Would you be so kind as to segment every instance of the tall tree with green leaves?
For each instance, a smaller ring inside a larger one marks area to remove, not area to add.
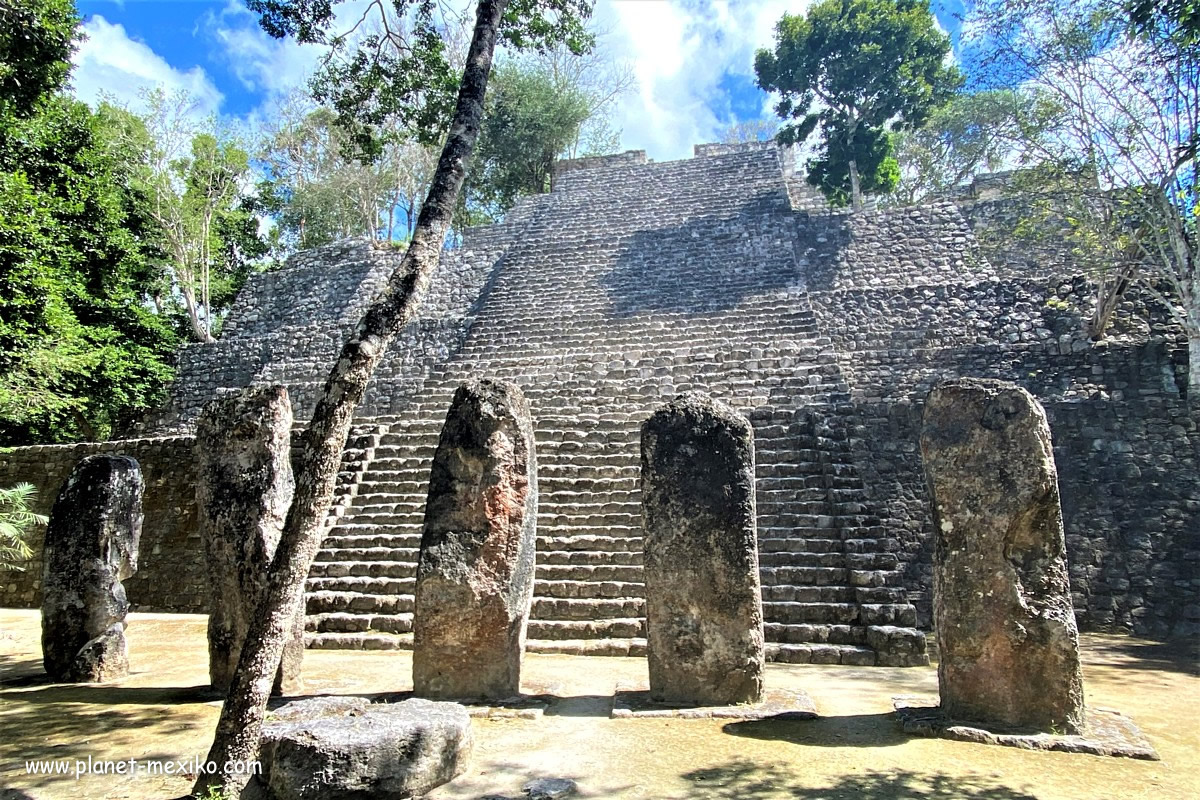
[[[802,143],[820,128],[822,150],[810,164],[809,180],[834,204],[861,209],[863,193],[891,191],[899,175],[888,132],[920,126],[930,111],[947,100],[963,83],[957,69],[945,62],[951,46],[948,37],[937,28],[926,0],[823,0],[810,8],[806,16],[785,14],[776,26],[775,50],[759,49],[754,62],[760,89],[780,95],[775,111],[786,123],[777,138],[783,144]]]
[[[1028,97],[1042,135],[1022,138],[1029,178],[1019,186],[1037,202],[1029,227],[1038,225],[1037,212],[1054,226],[1047,232],[1069,243],[1081,264],[1091,267],[1097,283],[1097,304],[1087,323],[1090,336],[1100,340],[1126,288],[1137,281],[1169,310],[1188,336],[1190,392],[1200,397],[1200,254],[1197,227],[1200,204],[1200,178],[1197,174],[1197,132],[1200,128],[1200,48],[1188,31],[1187,3],[1165,3],[1130,21],[1127,0],[980,0],[969,19],[983,42],[970,69],[980,88],[1010,87],[1015,81]]]
[[[589,99],[581,87],[557,77],[547,66],[532,62],[509,61],[497,67],[493,75],[483,125],[468,181],[468,201],[490,218],[498,218],[521,196],[549,191],[553,164],[578,138],[583,125],[591,115]]]
[[[411,239],[402,259],[345,343],[328,376],[302,440],[293,499],[267,577],[267,588],[252,618],[206,762],[218,764],[218,772],[199,776],[194,790],[201,795],[213,787],[233,797],[241,793],[249,775],[248,767],[257,754],[267,702],[285,640],[303,603],[305,581],[322,540],[322,525],[332,500],[343,449],[354,414],[375,369],[398,330],[413,320],[429,287],[449,229],[482,120],[488,82],[497,41],[503,39],[518,47],[545,47],[583,30],[583,21],[590,13],[590,3],[566,0],[478,0],[474,28],[441,155]],[[262,23],[268,31],[280,35],[294,33],[307,42],[325,39],[333,17],[329,2],[271,0],[254,4],[265,12]],[[418,101],[421,87],[406,81],[389,85],[396,100]],[[388,63],[406,79],[425,74],[421,63],[405,69],[407,55]],[[418,14],[431,3],[392,0],[400,19],[408,9]],[[364,76],[367,95],[387,79],[369,71]],[[425,46],[413,58],[429,53],[436,61],[438,49]],[[362,57],[366,63],[378,58],[377,47]]]
[[[148,300],[152,252],[140,198],[131,187],[131,175],[103,119],[62,92],[76,35],[74,4],[68,0],[27,0],[16,5],[0,5],[0,434],[0,443],[9,445],[105,438],[155,404],[171,374],[170,364],[178,340],[169,326],[151,310]]]
[[[297,97],[265,138],[260,154],[269,177],[259,188],[287,250],[307,249],[352,236],[369,236],[377,241],[407,240],[415,226],[420,203],[436,165],[436,151],[410,136],[383,134],[378,152],[368,157],[356,152],[356,144],[340,126],[335,113],[326,107],[314,107]]]
[[[161,308],[181,306],[189,337],[200,342],[213,342],[223,307],[227,307],[244,281],[254,259],[266,253],[267,245],[258,238],[254,219],[255,205],[247,190],[251,174],[249,153],[235,136],[212,118],[196,125],[190,118],[191,100],[184,94],[170,95],[159,89],[146,95],[148,111],[139,117],[115,108],[106,110],[127,138],[123,143],[126,157],[132,159],[137,189],[147,200],[146,213],[153,222],[154,243],[160,256],[160,274],[166,281],[156,298]]]
[[[1040,134],[1038,126],[1031,124],[1034,119],[1031,99],[1022,91],[1000,89],[955,95],[948,103],[932,112],[921,127],[893,136],[900,177],[893,200],[900,205],[910,205],[953,189],[983,172],[994,171],[1006,164],[1016,165],[1027,146],[1020,144],[1024,137],[1037,138]]]

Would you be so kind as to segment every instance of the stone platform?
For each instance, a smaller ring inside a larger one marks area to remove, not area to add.
[[[936,696],[896,696],[894,700],[895,716],[903,732],[913,735],[1037,750],[1077,753],[1158,761],[1160,757],[1133,720],[1112,709],[1086,707],[1084,731],[1081,735],[1005,730],[992,726],[985,728],[976,723],[958,721],[946,718],[939,709]]]

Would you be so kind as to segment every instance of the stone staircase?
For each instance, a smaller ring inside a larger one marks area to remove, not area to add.
[[[458,352],[434,368],[398,413],[362,420],[373,427],[369,461],[351,483],[309,577],[307,610],[310,647],[396,648],[411,642],[412,595],[428,473],[442,423],[456,387],[472,377],[500,378],[521,386],[535,419],[539,481],[538,550],[534,601],[528,635],[532,651],[627,655],[645,652],[639,481],[639,425],[657,407],[684,390],[701,389],[741,410],[756,427],[760,552],[770,657],[796,663],[895,664],[924,662],[924,642],[899,584],[893,543],[865,506],[836,410],[850,395],[828,340],[820,338],[797,259],[797,229],[775,150],[568,173],[529,217],[475,310]]]

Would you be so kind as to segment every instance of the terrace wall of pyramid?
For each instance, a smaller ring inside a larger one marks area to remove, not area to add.
[[[699,146],[694,159],[651,164],[638,152],[559,166],[551,193],[526,200],[499,225],[470,230],[459,248],[447,250],[421,317],[397,339],[368,392],[346,451],[339,493],[308,589],[310,647],[406,647],[412,622],[412,587],[429,464],[452,393],[468,377],[496,377],[517,382],[528,396],[536,423],[540,492],[537,577],[529,633],[531,648],[546,651],[638,654],[644,647],[638,459],[638,426],[659,405],[685,390],[702,389],[740,410],[755,426],[760,557],[769,657],[794,662],[897,664],[918,662],[930,607],[930,516],[916,439],[925,392],[940,378],[975,374],[1015,380],[1037,394],[1051,417],[1063,499],[1075,610],[1083,627],[1182,637],[1200,633],[1200,410],[1185,397],[1185,341],[1163,310],[1135,292],[1121,306],[1109,341],[1093,344],[1081,331],[1095,287],[1060,259],[1041,259],[984,233],[999,201],[966,195],[951,202],[853,215],[831,212],[791,168],[788,151],[754,146]],[[203,610],[201,551],[191,521],[185,451],[194,417],[210,397],[255,381],[288,384],[299,420],[305,419],[341,341],[399,255],[351,241],[298,255],[281,270],[251,279],[216,343],[188,348],[168,407],[147,421],[135,440],[70,448],[27,448],[5,457],[0,482],[21,475],[45,487],[44,501],[84,449],[139,453],[152,464],[142,570],[128,588],[136,607],[163,610]],[[38,593],[36,567],[0,581],[0,603],[34,605]]]

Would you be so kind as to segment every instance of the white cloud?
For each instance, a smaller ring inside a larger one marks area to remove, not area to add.
[[[773,46],[774,26],[784,12],[802,13],[808,4],[805,0],[703,0],[697,3],[674,0],[613,0],[599,5],[595,13],[602,28],[611,28],[613,55],[631,62],[638,80],[638,87],[619,101],[615,123],[622,128],[623,146],[633,149],[646,149],[651,157],[660,160],[688,157],[694,144],[714,140],[734,120],[722,81],[734,77],[740,81],[753,80],[753,56],[756,48]]]
[[[263,95],[265,101],[277,99],[304,85],[314,69],[322,52],[317,46],[301,45],[292,39],[278,40],[265,33],[258,24],[258,17],[239,2],[229,0],[224,8],[217,12],[209,10],[199,22],[199,30],[210,39],[216,50],[215,55],[225,61],[231,72],[246,89]]]
[[[197,66],[184,70],[175,69],[145,43],[131,38],[122,25],[109,23],[102,15],[92,15],[82,27],[87,37],[74,56],[73,84],[77,98],[94,105],[102,99],[111,98],[135,108],[140,107],[139,95],[140,91],[161,87],[170,92],[186,91],[195,102],[195,112],[201,116],[217,113],[224,97],[202,68]]]

